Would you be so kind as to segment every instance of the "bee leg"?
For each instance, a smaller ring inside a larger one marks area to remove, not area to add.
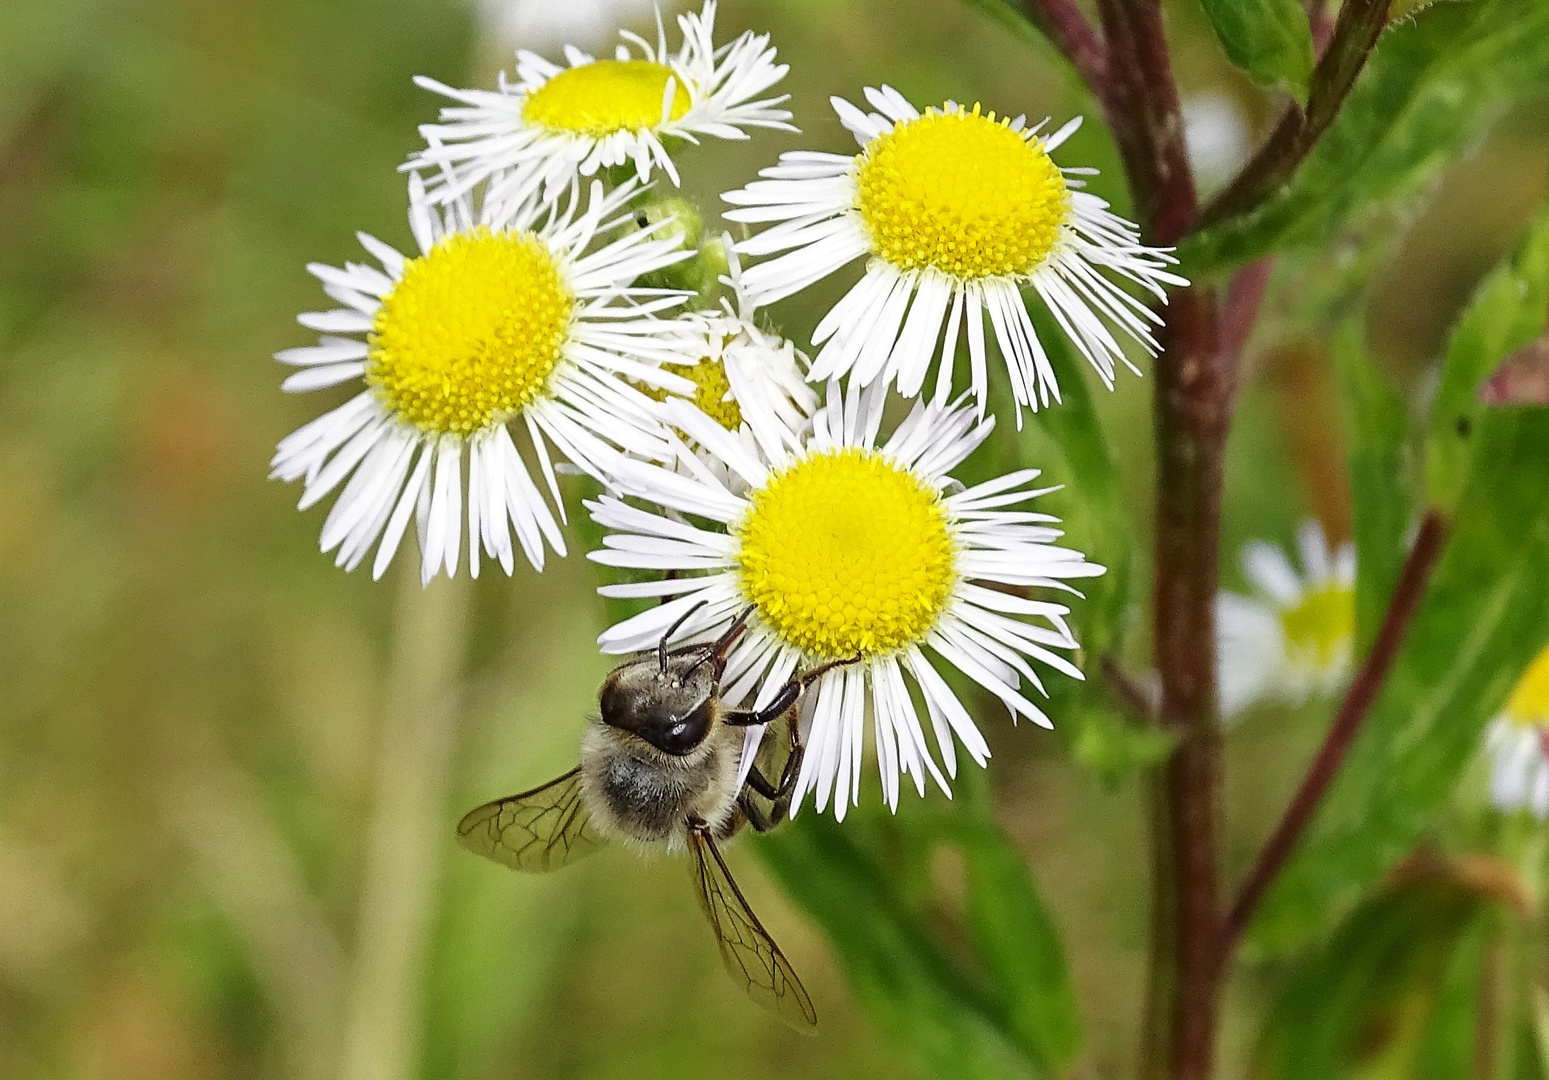
[[[783,820],[783,813],[778,813],[778,806],[776,812],[766,815],[753,801],[746,792],[737,800],[737,805],[751,826],[756,832],[763,833],[770,831]]]
[[[781,788],[769,780],[756,765],[750,767],[744,784],[763,797],[772,800],[779,798],[782,793]],[[785,777],[782,773],[782,786],[785,781]]]
[[[772,806],[765,820],[770,827],[780,824],[788,814],[803,757],[804,749],[792,723],[791,730],[791,750],[783,767],[778,784],[772,782],[755,766],[750,767],[745,783],[747,788],[770,801]],[[739,800],[745,811],[754,804],[745,789]],[[753,822],[753,814],[748,812],[749,820]]]
[[[763,709],[749,710],[728,710],[722,721],[732,726],[750,726],[767,724],[777,720],[795,705],[806,688],[831,669],[859,661],[862,657],[858,652],[855,656],[827,662],[785,683],[770,702]],[[791,729],[791,743],[793,750],[799,745],[793,722]]]

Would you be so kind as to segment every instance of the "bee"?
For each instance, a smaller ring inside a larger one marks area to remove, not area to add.
[[[541,787],[489,803],[468,813],[457,826],[459,841],[468,849],[521,871],[546,872],[574,862],[614,840],[641,847],[690,852],[698,901],[714,932],[725,969],[753,1000],[798,1030],[810,1033],[818,1021],[812,1001],[790,964],[756,916],[729,871],[719,846],[748,824],[761,833],[776,827],[787,816],[803,753],[796,707],[806,687],[841,660],[824,664],[786,682],[766,707],[755,710],[728,709],[719,695],[728,652],[745,629],[749,607],[718,640],[669,649],[666,642],[697,608],[685,613],[661,638],[656,649],[614,668],[599,690],[599,714],[583,735],[579,766]],[[778,781],[772,783],[755,763],[737,784],[746,726],[769,724],[784,717],[789,751]],[[770,802],[768,811],[753,799],[755,794]]]

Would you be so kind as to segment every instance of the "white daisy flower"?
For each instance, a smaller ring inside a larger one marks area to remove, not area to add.
[[[428,145],[405,168],[448,164],[457,170],[432,195],[444,202],[488,179],[491,197],[518,204],[536,192],[546,199],[556,198],[580,176],[591,176],[602,168],[631,165],[642,183],[660,166],[676,185],[680,178],[666,147],[672,138],[698,144],[699,136],[746,140],[748,127],[792,130],[789,112],[779,107],[788,96],[760,97],[785,75],[788,66],[777,63],[768,36],[746,32],[718,50],[712,42],[716,3],[708,0],[701,13],[678,16],[684,42],[676,55],[669,54],[659,15],[656,45],[625,31],[621,35],[639,49],[638,57],[621,43],[612,59],[599,59],[567,46],[565,68],[528,51],[518,51],[515,83],[502,73],[497,91],[453,88],[421,76],[417,84],[461,103],[441,109],[441,123],[421,126]]]
[[[878,387],[843,395],[834,383],[801,444],[766,457],[754,456],[712,420],[680,400],[666,403],[666,420],[720,456],[738,476],[734,486],[684,454],[693,476],[641,464],[620,475],[621,488],[663,507],[657,514],[608,496],[588,505],[596,521],[612,531],[589,557],[607,565],[696,575],[606,587],[605,595],[674,598],[607,630],[599,640],[605,652],[649,649],[680,617],[679,640],[716,633],[749,608],[748,629],[730,653],[723,686],[728,704],[767,705],[793,675],[839,660],[802,697],[807,750],[794,794],[795,807],[811,791],[820,813],[832,799],[837,817],[858,800],[863,740],[869,714],[885,799],[896,809],[901,775],[910,775],[923,795],[927,772],[945,792],[948,782],[927,744],[918,702],[922,703],[948,776],[956,776],[956,742],[981,766],[990,752],[972,717],[936,666],[941,660],[998,697],[1011,713],[1050,727],[1049,718],[1024,694],[1024,686],[1044,690],[1030,659],[1076,679],[1082,674],[1060,651],[1077,648],[1063,604],[1026,595],[1030,590],[1071,589],[1064,581],[1103,574],[1079,552],[1056,546],[1055,518],[1017,507],[1050,490],[1033,488],[1038,470],[1020,470],[962,491],[948,474],[989,435],[994,420],[976,419],[970,406],[919,403],[888,440],[878,446],[884,392]],[[762,732],[751,730],[744,754],[744,771]]]
[[[1326,696],[1339,692],[1351,676],[1354,630],[1355,549],[1347,542],[1331,553],[1321,526],[1311,519],[1303,524],[1297,535],[1304,572],[1299,575],[1281,547],[1257,540],[1245,545],[1242,554],[1243,571],[1256,592],[1251,598],[1224,590],[1217,598],[1218,674],[1222,712],[1229,719],[1252,703],[1274,701],[1296,706],[1314,694]]]
[[[1545,646],[1518,681],[1501,712],[1488,726],[1485,739],[1491,762],[1490,790],[1492,803],[1502,814],[1528,810],[1540,822],[1549,816],[1549,646]]]
[[[662,365],[664,370],[689,380],[695,388],[689,398],[701,412],[741,439],[749,453],[774,455],[786,448],[796,448],[819,401],[804,375],[811,361],[788,340],[759,327],[756,312],[742,284],[740,266],[729,236],[723,238],[730,272],[719,281],[732,292],[732,298],[721,298],[721,310],[683,312],[675,321],[681,333],[677,340],[682,359]],[[713,454],[699,447],[701,460],[730,478],[734,476]],[[646,389],[647,395],[663,401],[672,391]]]
[[[1161,319],[1102,272],[1129,281],[1165,303],[1164,285],[1187,284],[1164,268],[1176,261],[1163,250],[1140,245],[1137,227],[1107,210],[1108,203],[1080,189],[1086,169],[1060,169],[1048,156],[1080,126],[1078,118],[1046,138],[1024,124],[950,104],[921,113],[894,89],[864,90],[877,113],[866,113],[837,97],[833,107],[864,148],[858,156],[789,152],[758,181],[722,197],[740,207],[725,214],[732,221],[780,223],[739,244],[739,250],[753,256],[779,255],[747,270],[747,287],[761,306],[792,294],[859,258],[868,257],[866,272],[819,324],[812,341],[823,345],[809,377],[819,381],[851,373],[859,385],[895,380],[904,397],[918,395],[940,342],[937,394],[948,393],[960,333],[966,325],[973,392],[982,412],[986,398],[985,314],[1008,366],[1016,401],[1033,408],[1060,398],[1057,380],[1019,291],[1028,284],[1111,388],[1116,360],[1133,368],[1108,323],[1154,354],[1159,348],[1148,326]]]
[[[575,201],[539,214],[531,204],[511,214],[475,210],[463,199],[441,214],[429,208],[421,182],[410,182],[410,225],[421,254],[412,259],[363,232],[359,241],[381,265],[309,266],[341,309],[300,315],[299,323],[324,335],[319,345],[285,350],[276,359],[299,368],[282,386],[296,393],[349,383],[364,384],[358,395],[282,440],[271,463],[273,477],[304,480],[303,510],[349,479],[323,525],[321,547],[338,550],[337,563],[351,570],[377,545],[372,575],[380,577],[394,556],[411,515],[417,520],[424,579],[457,569],[465,501],[470,574],[479,573],[479,545],[509,573],[514,569],[510,527],[531,565],[542,569],[545,542],[562,556],[566,550],[554,510],[565,520],[549,446],[588,474],[601,477],[620,452],[665,459],[672,453],[654,403],[626,380],[687,392],[691,385],[656,366],[675,355],[668,342],[674,327],[655,313],[682,303],[682,294],[631,288],[634,278],[684,257],[676,238],[660,239],[657,229],[633,230],[588,252],[594,238],[616,226],[633,184],[605,196],[596,182],[584,214]],[[511,434],[519,420],[554,505],[546,502]]]

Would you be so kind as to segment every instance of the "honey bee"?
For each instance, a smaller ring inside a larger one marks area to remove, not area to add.
[[[805,688],[840,661],[825,664],[787,682],[764,709],[731,710],[722,703],[719,686],[729,650],[745,628],[749,607],[717,641],[667,648],[669,638],[696,609],[691,609],[663,635],[655,650],[618,666],[605,678],[599,693],[600,714],[584,733],[579,766],[539,788],[483,805],[466,815],[457,827],[460,843],[475,852],[522,871],[547,872],[568,864],[615,840],[639,846],[689,852],[699,903],[713,930],[727,971],[753,1000],[799,1030],[810,1033],[817,1021],[814,1005],[791,965],[755,915],[729,871],[718,845],[748,824],[761,833],[776,827],[787,815],[802,757],[796,707]],[[789,751],[778,782],[771,782],[754,763],[740,786],[737,782],[746,726],[769,724],[784,717]],[[768,811],[753,800],[755,794],[770,802]]]

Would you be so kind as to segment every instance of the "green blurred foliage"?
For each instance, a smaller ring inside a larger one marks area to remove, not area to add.
[[[1301,104],[1305,105],[1314,63],[1314,46],[1307,10],[1295,0],[1204,0],[1203,7],[1228,58],[1258,81],[1271,87],[1280,86],[1289,90]]]
[[[1123,375],[1112,394],[1061,355],[1063,407],[1002,426],[970,469],[1043,467],[1071,543],[1110,568],[1072,603],[1087,682],[1053,681],[1054,737],[977,704],[995,755],[989,772],[886,815],[874,784],[845,824],[811,814],[731,855],[745,889],[818,1000],[823,1034],[803,1041],[770,1022],[726,984],[682,866],[615,853],[552,879],[525,880],[455,850],[449,828],[463,809],[567,769],[607,660],[592,645],[607,616],[582,559],[432,590],[341,574],[315,550],[320,513],[296,514],[293,492],[263,480],[272,445],[318,407],[280,394],[270,352],[308,340],[291,320],[321,301],[304,263],[353,258],[356,228],[405,243],[401,162],[436,107],[410,76],[489,84],[494,51],[458,0],[13,0],[0,6],[0,900],[0,1076],[42,1078],[318,1077],[339,1074],[346,1030],[403,1050],[388,1070],[403,1077],[1126,1076],[1133,1067],[1147,919],[1142,767],[1161,758],[1168,740],[1126,713],[1100,678],[1100,660],[1146,656],[1150,379]],[[1344,1063],[1425,1062],[1436,1076],[1457,1061],[1496,944],[1514,959],[1513,1076],[1549,1076],[1549,1007],[1523,987],[1540,959],[1526,930],[1502,931],[1498,903],[1368,892],[1381,873],[1433,830],[1478,738],[1545,621],[1547,431],[1542,413],[1479,414],[1470,390],[1502,349],[1542,328],[1542,243],[1486,285],[1448,353],[1442,333],[1545,195],[1547,24],[1542,0],[1460,0],[1428,6],[1388,31],[1328,142],[1262,213],[1213,229],[1184,253],[1209,270],[1289,246],[1245,360],[1229,470],[1227,539],[1288,538],[1308,512],[1361,548],[1363,635],[1372,630],[1420,484],[1413,468],[1435,379],[1432,495],[1456,506],[1452,543],[1396,673],[1328,813],[1262,928],[1292,927],[1306,951],[1254,967],[1228,989],[1227,1070],[1293,1075],[1287,1047]],[[825,99],[887,81],[922,103],[950,97],[1036,118],[1094,112],[1068,71],[1017,22],[926,0],[731,0],[721,25],[770,29],[786,60],[801,136],[771,134],[690,152],[685,194],[704,216],[783,148],[849,146]],[[1184,91],[1223,94],[1262,136],[1282,102],[1251,79],[1300,87],[1306,62],[1295,5],[1169,4],[1169,33]],[[1230,747],[1228,858],[1240,868],[1272,823],[1327,718],[1326,702],[1257,716]],[[1123,212],[1128,201],[1110,138],[1090,121],[1061,155],[1103,169],[1091,188]],[[430,898],[396,959],[366,932],[411,894]],[[771,313],[798,340],[842,286],[835,280]],[[367,881],[375,844],[422,852],[402,879]],[[458,627],[456,656],[412,635],[432,615]],[[382,992],[412,1003],[403,1030],[372,1029]],[[1268,44],[1239,31],[1260,8],[1287,29]],[[363,956],[424,975],[384,988]],[[1466,448],[1445,443],[1457,407],[1472,419]],[[1317,1006],[1340,993],[1362,1005],[1337,1018]],[[403,770],[382,774],[390,745],[409,750]],[[1383,1008],[1398,1028],[1348,1027]],[[396,811],[415,829],[378,837]]]

